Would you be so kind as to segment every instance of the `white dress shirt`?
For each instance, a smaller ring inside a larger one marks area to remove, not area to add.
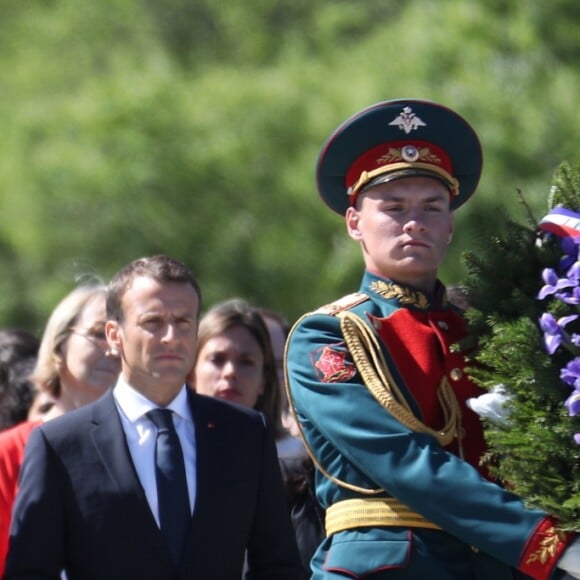
[[[122,422],[132,460],[152,512],[159,526],[159,516],[156,479],[155,474],[155,446],[157,434],[157,429],[151,420],[146,417],[146,412],[159,407],[125,382],[120,376],[113,390],[113,394]],[[196,490],[196,456],[195,431],[190,409],[187,400],[186,386],[184,385],[178,394],[166,408],[173,411],[173,419],[183,452],[189,497],[190,506],[192,513],[195,504]]]

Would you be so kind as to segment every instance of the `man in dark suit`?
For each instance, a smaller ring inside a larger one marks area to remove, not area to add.
[[[12,525],[6,578],[58,578],[63,570],[69,580],[114,579],[166,580],[191,578],[240,580],[246,557],[246,578],[297,580],[302,574],[286,503],[273,439],[261,414],[194,394],[185,385],[185,378],[193,365],[201,295],[195,278],[183,264],[164,255],[134,260],[113,277],[108,290],[106,334],[112,356],[120,356],[123,370],[115,387],[97,402],[39,427],[32,435],[26,451]],[[171,448],[171,458],[178,457],[169,474],[164,472],[165,450]],[[177,508],[179,491],[164,491],[168,481],[181,486],[184,504]],[[169,426],[159,424],[155,417],[156,409],[169,416]],[[162,434],[171,433],[171,443],[162,442]],[[182,529],[173,529],[184,514]],[[178,510],[167,517],[170,509]]]

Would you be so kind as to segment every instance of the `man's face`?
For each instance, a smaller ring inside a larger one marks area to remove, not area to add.
[[[360,196],[358,208],[348,208],[346,215],[347,230],[351,238],[361,243],[366,268],[394,281],[411,285],[422,290],[432,291],[437,275],[437,270],[444,258],[453,230],[453,218],[450,208],[450,195],[446,187],[438,180],[427,177],[408,177],[377,185]]]
[[[123,378],[133,387],[150,399],[160,404],[166,404],[171,401],[184,383],[187,375],[193,366],[195,355],[197,335],[199,298],[194,288],[189,284],[172,282],[160,283],[149,277],[136,277],[128,288],[122,298],[123,322],[108,321],[106,327],[108,341],[110,346],[118,351],[121,357]]]

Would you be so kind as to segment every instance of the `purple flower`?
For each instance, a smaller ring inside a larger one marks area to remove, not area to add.
[[[559,278],[554,269],[550,268],[545,268],[542,273],[542,277],[545,283],[545,284],[539,291],[537,298],[541,300],[547,296],[555,293],[562,289],[574,286],[574,283],[570,280],[566,278]]]
[[[579,278],[580,280],[580,261],[576,260],[575,260],[571,267],[568,270],[566,276],[569,280],[575,282],[577,285]]]
[[[568,410],[570,416],[576,416],[580,411],[580,391],[574,390],[568,398],[564,403]]]
[[[566,383],[572,386],[576,390],[580,393],[580,358],[577,357],[570,361],[565,368],[561,369],[560,378]]]
[[[576,296],[573,291],[567,293],[563,292],[559,292],[554,295],[557,299],[565,303],[569,304],[573,304],[574,300],[576,299],[575,296]]]
[[[555,296],[563,302],[567,304],[574,305],[580,304],[580,286],[577,286],[572,289],[572,291],[567,293],[561,292],[556,293]]]
[[[566,270],[572,264],[580,258],[580,237],[567,236],[561,239],[560,245],[564,254],[561,259],[560,264],[562,271]]]
[[[560,244],[563,254],[560,260],[559,272],[565,273],[562,278],[556,270],[549,268],[545,268],[542,273],[544,284],[536,297],[541,300],[553,295],[555,299],[576,308],[580,305],[580,236],[574,237],[568,236],[561,239]],[[544,313],[539,320],[540,326],[544,334],[544,341],[547,351],[550,355],[554,354],[560,345],[580,347],[580,334],[567,332],[565,328],[567,324],[577,319],[579,315],[571,315],[562,317],[557,320],[551,313]],[[571,418],[580,414],[580,356],[572,358],[565,367],[560,370],[560,379],[574,389],[564,403]],[[580,446],[580,432],[574,434],[574,442]]]
[[[578,318],[578,315],[572,315],[559,318],[557,321],[551,313],[543,313],[540,319],[540,326],[544,333],[544,340],[547,351],[551,356],[555,352],[562,342],[568,341],[567,335],[564,328],[568,323]]]

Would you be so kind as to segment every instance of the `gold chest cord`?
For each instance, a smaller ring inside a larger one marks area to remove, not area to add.
[[[363,379],[365,385],[380,405],[388,411],[400,422],[411,430],[432,435],[444,446],[449,444],[456,436],[458,441],[459,455],[463,458],[461,442],[461,413],[458,401],[445,376],[442,380],[437,394],[444,414],[445,424],[441,430],[433,430],[416,417],[397,386],[384,358],[376,335],[361,318],[348,311],[339,311],[333,314],[339,318],[341,331],[358,370]],[[383,493],[383,488],[368,489],[343,481],[332,475],[321,465],[304,436],[303,438],[307,451],[317,469],[328,479],[340,487],[368,496]],[[289,401],[292,402],[288,376],[286,376],[286,390]],[[297,420],[300,430],[303,428]]]

